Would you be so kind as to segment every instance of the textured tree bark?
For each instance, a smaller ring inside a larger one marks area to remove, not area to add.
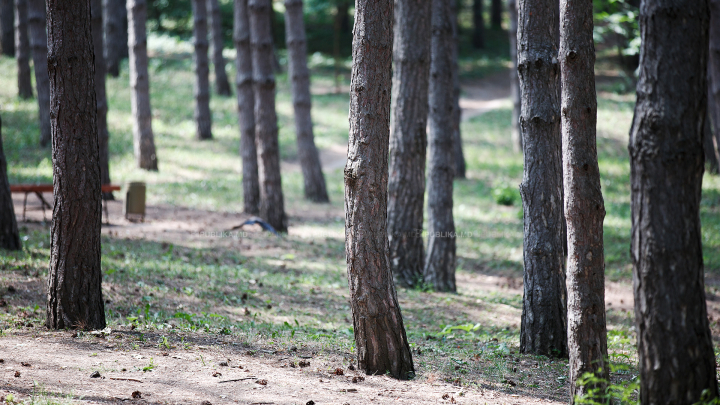
[[[311,112],[310,75],[307,65],[307,56],[305,27],[303,19],[303,0],[285,0],[285,12],[286,40],[288,53],[289,73],[291,80],[298,152],[301,167],[303,175],[305,197],[311,201],[323,203],[329,202],[326,186],[317,149],[314,140]]]
[[[503,4],[502,0],[491,0],[491,27],[494,29],[501,29],[502,19]]]
[[[211,30],[211,37],[213,45],[213,60],[215,75],[215,84],[217,95],[228,96],[232,95],[227,75],[225,69],[225,60],[222,53],[224,48],[223,39],[222,21],[219,4],[218,0],[207,0],[207,7]]]
[[[107,115],[108,107],[106,93],[106,66],[104,54],[103,33],[103,17],[102,0],[91,0],[91,20],[93,39],[93,44],[95,59],[95,89],[97,106],[96,110],[98,143],[99,149],[99,158],[101,177],[101,184],[111,184],[109,169],[109,155],[108,146],[109,136],[107,124]],[[114,200],[113,192],[102,193],[104,199],[109,200]]]
[[[277,120],[275,104],[275,87],[273,41],[270,21],[271,5],[270,0],[249,0],[251,43],[253,65],[255,132],[259,167],[260,201],[260,215],[277,230],[281,232],[287,232],[287,220],[285,212],[280,170]]]
[[[248,9],[248,0],[234,0],[234,40],[236,51],[236,88],[238,108],[238,118],[241,136],[240,141],[240,152],[242,160],[244,211],[249,214],[259,215],[259,208],[260,194],[258,176],[258,166],[256,145],[254,107],[252,53],[250,43],[250,27]]]
[[[453,35],[455,39],[453,45],[453,84],[454,88],[453,95],[454,100],[453,123],[453,139],[454,161],[454,177],[458,179],[466,179],[466,163],[463,150],[463,145],[461,131],[461,125],[462,111],[459,104],[461,90],[459,74],[458,54],[459,50],[459,41],[458,18],[456,3],[451,3],[453,16]]]
[[[107,73],[114,77],[118,77],[120,69],[120,62],[128,52],[128,24],[127,22],[128,14],[125,0],[103,0],[104,15],[105,49],[105,56],[107,68]]]
[[[0,249],[13,250],[22,250],[22,245],[19,236],[18,228],[7,174],[7,160],[4,154],[2,138],[2,122],[0,118]]]
[[[709,115],[712,126],[714,153],[717,159],[720,163],[720,0],[709,0],[710,10],[709,48],[708,67],[708,107]]]
[[[96,121],[93,42],[91,31],[91,9],[90,0],[78,1],[48,0],[48,69],[50,81],[54,204],[51,231],[51,247],[46,326],[51,329],[79,328],[86,329],[102,329],[106,326],[101,286],[101,182]]]
[[[31,72],[29,63],[30,53],[30,47],[27,22],[28,18],[28,13],[27,0],[15,0],[15,42],[16,58],[18,70],[18,93],[21,98],[28,99],[33,97],[31,78]]]
[[[640,377],[640,401],[644,404],[690,404],[699,401],[704,390],[712,397],[717,397],[716,364],[707,316],[699,210],[704,163],[702,134],[705,117],[707,89],[706,80],[709,11],[707,1],[643,0],[640,7],[641,61],[634,118],[630,133],[632,233],[631,249]]]
[[[194,116],[196,123],[196,137],[200,140],[212,139],[212,118],[209,104],[210,98],[209,72],[207,26],[208,21],[207,16],[206,0],[192,0],[194,22],[193,26],[194,44],[194,62],[196,75],[194,88],[195,104]]]
[[[520,122],[524,151],[524,172],[520,190],[523,202],[524,218],[524,292],[520,342],[520,352],[562,357],[567,357],[566,296],[564,265],[564,218],[563,211],[559,89],[556,29],[548,26],[557,20],[557,0],[518,0],[518,71],[522,97]]]
[[[473,35],[472,40],[474,48],[480,49],[484,48],[485,44],[485,32],[485,24],[483,14],[483,0],[473,0]]]
[[[390,265],[396,283],[405,287],[415,287],[423,280],[424,252],[422,233],[423,226],[427,135],[428,100],[430,64],[431,20],[429,0],[397,0],[395,4],[394,40],[393,51],[394,67],[392,86],[389,155],[388,216],[388,232]]]
[[[14,21],[14,4],[13,0],[0,0],[0,47],[4,56],[15,57]]]
[[[145,0],[127,0],[127,11],[129,27],[128,32],[128,47],[130,51],[129,59],[131,94],[131,104],[133,119],[133,138],[134,152],[138,167],[150,171],[158,171],[158,165],[152,127],[152,119],[150,99],[146,31],[147,8]]]
[[[44,0],[28,0],[28,24],[33,61],[37,95],[39,110],[40,145],[44,147],[49,146],[51,141],[50,118],[50,104],[49,81],[47,63],[47,56],[46,9]]]
[[[455,105],[454,92],[454,38],[452,0],[432,0],[432,21],[431,60],[429,90],[429,119],[428,230],[429,236],[424,271],[424,281],[438,291],[456,291],[455,275],[456,253],[455,229],[452,211],[453,205],[453,182],[454,172],[453,125]]]
[[[414,368],[389,263],[387,231],[387,199],[391,74],[393,47],[393,2],[384,0],[356,0],[355,25],[353,32],[353,60],[350,97],[348,160],[344,170],[346,226],[345,236],[346,256],[358,366],[368,374],[389,374],[396,378],[405,379],[414,375]]]
[[[521,100],[520,87],[517,66],[517,26],[518,22],[517,5],[516,0],[508,0],[509,21],[510,25],[508,30],[510,46],[511,66],[510,73],[511,95],[513,103],[513,107],[511,127],[511,133],[513,148],[514,152],[523,153],[523,147],[522,134],[519,127],[521,104]]]
[[[703,129],[703,145],[705,160],[709,173],[718,174],[720,168],[718,160],[718,149],[715,141],[709,113],[709,109],[711,108],[710,98],[713,97],[708,94],[708,112],[706,115],[705,123]]]
[[[607,352],[607,340],[604,293],[604,273],[603,222],[605,211],[601,187],[596,144],[597,105],[594,74],[595,52],[593,37],[593,0],[560,0],[560,48],[559,55],[562,83],[562,137],[563,159],[564,209],[567,224],[568,252],[567,271],[569,376],[571,397],[586,394],[591,387],[577,385],[577,380],[589,371],[608,382],[609,370],[606,364]]]

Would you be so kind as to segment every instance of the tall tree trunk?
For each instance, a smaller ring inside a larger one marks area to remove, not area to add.
[[[710,10],[709,48],[708,67],[708,107],[709,115],[712,126],[713,142],[716,159],[720,162],[720,0],[709,0]]]
[[[128,25],[127,20],[128,14],[125,0],[103,0],[104,15],[105,51],[105,56],[107,68],[107,73],[114,77],[119,77],[120,63],[127,53],[128,49]]]
[[[414,375],[414,367],[389,264],[387,229],[387,201],[391,74],[393,50],[393,2],[380,0],[356,0],[350,99],[348,160],[344,170],[346,226],[346,256],[358,366],[368,374],[389,374],[396,378],[405,379]]]
[[[521,97],[517,66],[517,32],[518,22],[517,5],[516,0],[508,0],[509,21],[510,25],[508,30],[510,46],[511,66],[510,73],[511,95],[513,106],[511,126],[511,133],[513,148],[515,152],[523,153],[523,146],[522,133],[519,127],[521,104]]]
[[[503,0],[491,0],[491,25],[493,29],[500,29],[502,22]]]
[[[15,57],[14,21],[14,0],[0,0],[0,47],[4,56]]]
[[[548,29],[548,25],[557,21],[557,0],[518,0],[518,71],[522,97],[520,122],[524,151],[524,172],[520,190],[523,202],[524,218],[524,292],[520,342],[520,352],[562,357],[567,357],[566,291],[564,267],[564,226],[559,90],[556,28]]]
[[[227,75],[225,69],[225,60],[223,56],[223,51],[224,45],[223,40],[222,19],[218,0],[207,0],[207,7],[209,12],[211,32],[211,37],[213,45],[213,60],[215,75],[215,84],[217,95],[228,96],[232,95]]]
[[[30,53],[30,47],[27,22],[28,16],[27,0],[15,0],[15,42],[16,56],[18,71],[18,93],[21,98],[28,99],[33,97],[31,78],[31,72],[29,63]]]
[[[341,92],[340,74],[340,38],[342,30],[342,11],[341,6],[343,2],[337,4],[333,22],[333,56],[334,62],[333,69],[335,89],[335,93],[338,94]],[[347,14],[347,9],[344,10]]]
[[[108,146],[109,136],[107,124],[107,116],[108,106],[106,94],[106,66],[104,54],[103,33],[103,17],[102,0],[91,0],[91,8],[93,44],[95,59],[95,89],[97,106],[96,110],[98,143],[99,147],[99,158],[101,177],[101,184],[111,184],[109,169],[109,155]],[[107,200],[114,200],[112,192],[103,193],[103,198]]]
[[[134,152],[138,167],[150,171],[158,171],[158,165],[152,127],[152,118],[150,101],[146,29],[147,8],[145,0],[128,0],[127,5],[128,25],[129,23],[128,34],[129,62],[131,93],[131,102],[133,121],[133,138]]]
[[[457,3],[452,1],[453,13],[453,35],[455,39],[453,45],[453,100],[453,107],[454,105],[452,126],[453,132],[454,168],[454,177],[458,179],[466,179],[466,163],[464,155],[462,138],[461,133],[461,127],[462,111],[460,107],[459,102],[461,92],[458,57],[459,49],[459,32]]]
[[[422,233],[423,226],[427,137],[428,95],[429,88],[431,27],[430,1],[396,0],[394,15],[394,41],[393,50],[394,68],[392,82],[389,159],[388,212],[387,210],[390,266],[396,283],[405,287],[415,287],[423,280],[424,251]]]
[[[258,165],[256,145],[255,128],[252,59],[252,52],[250,44],[250,26],[248,10],[248,0],[234,0],[234,40],[236,51],[236,88],[238,108],[238,118],[241,136],[240,141],[240,152],[242,160],[244,212],[254,215],[259,214],[260,193],[258,178]]]
[[[207,15],[206,0],[192,0],[193,13],[194,19],[193,29],[194,39],[194,47],[195,83],[194,87],[195,103],[194,117],[196,122],[196,137],[200,140],[212,139],[212,118],[209,104],[210,98],[209,72],[207,26]]]
[[[604,275],[603,222],[605,211],[601,187],[596,144],[597,105],[594,74],[595,52],[593,37],[593,0],[560,0],[560,48],[559,55],[562,83],[562,136],[563,158],[564,209],[567,226],[568,248],[567,272],[569,375],[571,397],[587,393],[589,388],[577,385],[578,379],[589,372],[607,381],[609,376],[607,364],[607,342],[604,291]]]
[[[251,42],[253,66],[255,129],[259,168],[260,200],[260,215],[277,230],[281,232],[287,232],[287,220],[285,212],[280,169],[277,120],[275,104],[275,86],[273,41],[269,15],[272,11],[270,0],[249,0]]]
[[[90,0],[76,1],[48,0],[48,67],[51,95],[51,113],[54,203],[51,231],[51,252],[48,278],[47,327],[51,329],[79,328],[86,329],[102,329],[106,326],[101,285],[101,178],[99,162],[94,79],[94,63]]]
[[[428,245],[424,270],[424,278],[426,283],[438,291],[456,291],[455,275],[456,253],[455,229],[452,211],[453,205],[453,181],[454,173],[453,124],[455,104],[454,95],[454,37],[452,0],[432,0],[432,23],[431,60],[429,90],[429,163],[428,186]]]
[[[314,140],[311,112],[310,76],[307,64],[307,56],[305,27],[303,19],[303,0],[285,0],[285,10],[286,40],[287,44],[289,68],[292,90],[298,152],[299,158],[304,180],[304,187],[305,197],[311,201],[323,203],[329,202],[326,186],[317,149]]]
[[[49,82],[47,62],[47,54],[46,13],[45,0],[28,0],[28,24],[33,61],[39,111],[40,145],[44,147],[50,145],[51,140],[50,117],[50,97]]]
[[[13,250],[22,250],[22,245],[19,235],[11,192],[7,175],[7,160],[4,154],[2,138],[2,122],[0,118],[0,249]]]
[[[706,1],[643,0],[640,7],[641,61],[634,118],[630,133],[632,233],[631,249],[640,377],[640,401],[644,404],[690,404],[700,400],[705,390],[710,398],[717,397],[716,364],[707,316],[701,236],[700,211],[701,188],[704,166],[702,133],[705,116],[707,90],[706,80],[709,11]]]
[[[483,14],[483,0],[473,0],[473,35],[472,39],[473,47],[477,49],[481,49],[485,47],[485,26]]]

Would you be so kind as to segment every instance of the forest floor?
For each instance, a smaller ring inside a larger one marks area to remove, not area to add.
[[[424,403],[495,404],[568,403],[567,360],[519,354],[519,326],[522,304],[522,215],[517,185],[522,177],[522,156],[513,152],[510,136],[511,105],[506,70],[469,75],[463,79],[463,138],[469,178],[455,182],[454,211],[457,230],[471,236],[458,239],[457,294],[397,289],[417,374],[411,381],[397,381],[384,376],[367,376],[357,371],[345,268],[342,170],[347,139],[347,94],[331,94],[332,77],[320,70],[313,77],[315,136],[322,155],[331,203],[319,205],[302,200],[302,178],[298,168],[287,76],[278,75],[278,114],[285,200],[290,224],[288,234],[278,238],[253,226],[234,229],[248,217],[242,211],[235,98],[213,97],[214,141],[195,141],[192,114],[192,71],[189,61],[153,59],[151,66],[154,125],[160,165],[159,173],[147,173],[133,167],[127,72],[108,80],[111,169],[112,182],[145,181],[148,185],[148,207],[145,222],[129,222],[122,215],[123,192],[108,204],[110,225],[102,225],[103,292],[109,329],[99,332],[49,331],[44,327],[45,285],[49,255],[49,225],[35,196],[28,196],[29,210],[20,225],[24,246],[23,252],[0,252],[0,392],[7,403],[114,403],[365,404]],[[627,138],[635,95],[619,91],[618,80],[608,68],[598,75],[598,150],[607,215],[605,221],[606,298],[612,382],[632,390],[637,374],[629,250],[630,210]],[[14,90],[15,77],[0,77],[0,109],[11,184],[53,182],[49,151],[36,146],[36,103],[17,99]],[[720,340],[720,177],[705,175],[701,211],[709,313],[715,344]],[[0,57],[0,70],[14,72],[14,60]],[[15,195],[16,214],[22,220],[22,196]]]

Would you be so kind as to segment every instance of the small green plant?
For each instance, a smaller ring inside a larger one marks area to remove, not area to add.
[[[143,367],[142,371],[144,372],[148,372],[152,371],[155,367],[154,360],[152,357],[148,366]]]
[[[601,377],[591,372],[587,372],[580,377],[577,382],[577,386],[588,387],[584,394],[575,397],[575,404],[594,405],[605,405],[609,404],[630,405],[641,405],[638,397],[639,385],[639,377],[633,376],[630,380],[620,381],[616,383],[612,383]],[[615,373],[619,371],[627,371],[630,366],[624,365],[610,364],[611,373]]]
[[[170,349],[172,348],[168,341],[167,337],[166,336],[162,336],[159,341],[158,346],[158,348],[163,348]]]
[[[520,201],[520,195],[517,187],[513,187],[508,184],[504,182],[498,186],[493,189],[492,194],[494,199],[497,204],[509,206],[513,206]]]

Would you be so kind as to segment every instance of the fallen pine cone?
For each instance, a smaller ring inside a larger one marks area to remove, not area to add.
[[[14,376],[15,378],[16,376],[16,378],[21,376],[21,373],[19,371],[15,371]]]
[[[336,368],[333,373],[333,374],[338,375],[344,375],[344,373],[342,369],[340,368]]]
[[[257,384],[262,385],[264,386],[268,384],[268,381],[263,379],[261,379],[256,381]]]
[[[133,393],[132,391],[131,397],[135,399],[139,399],[143,397],[141,397],[141,392],[139,391],[134,391]]]
[[[311,366],[309,361],[302,360],[297,364],[302,368]]]

